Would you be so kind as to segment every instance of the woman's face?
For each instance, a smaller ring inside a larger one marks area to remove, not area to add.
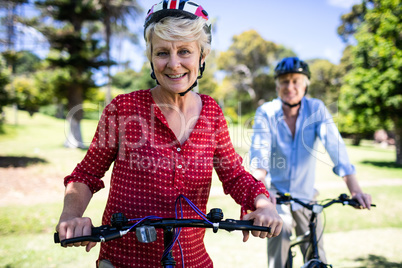
[[[291,73],[282,75],[278,78],[279,82],[277,89],[278,96],[285,102],[292,104],[290,105],[299,103],[305,94],[306,90],[306,78],[304,74],[294,73]]]
[[[156,78],[161,86],[165,89],[175,93],[180,93],[186,91],[196,81],[198,74],[200,62],[200,51],[197,41],[192,42],[168,41],[162,39],[156,35],[153,35],[152,40],[152,54],[151,54],[154,71]],[[201,59],[201,65],[205,60]]]

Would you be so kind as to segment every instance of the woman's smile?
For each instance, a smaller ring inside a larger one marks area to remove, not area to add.
[[[181,78],[187,74],[185,73],[181,74],[177,74],[175,75],[169,74],[167,74],[168,77],[172,79],[177,79]]]

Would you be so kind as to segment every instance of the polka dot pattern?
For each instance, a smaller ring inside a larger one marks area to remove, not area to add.
[[[103,216],[103,224],[109,224],[112,213],[121,212],[128,218],[137,218],[152,215],[163,217],[175,217],[175,201],[179,194],[185,195],[205,213],[211,185],[212,175],[214,167],[223,185],[224,192],[231,195],[236,202],[241,205],[243,214],[247,210],[254,210],[254,199],[259,194],[268,194],[262,183],[255,180],[241,165],[242,159],[235,151],[231,142],[226,122],[221,109],[213,99],[205,95],[200,95],[203,105],[200,116],[187,141],[181,145],[169,127],[161,111],[155,103],[149,89],[118,96],[106,107],[99,122],[95,136],[85,157],[65,180],[65,184],[72,182],[79,182],[87,184],[94,194],[105,186],[101,179],[114,161],[109,197]],[[157,241],[147,244],[138,242],[133,232],[125,237],[101,244],[100,259],[108,259],[117,267],[160,267],[160,260],[163,250],[163,233],[159,229]],[[180,237],[184,257],[185,267],[213,267],[212,262],[207,253],[203,241],[205,229],[197,228],[183,228]],[[185,218],[199,218],[188,205],[183,203],[183,214]],[[176,245],[173,249],[177,267],[181,267],[180,248]]]

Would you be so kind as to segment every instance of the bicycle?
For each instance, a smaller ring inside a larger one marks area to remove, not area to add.
[[[230,232],[236,230],[240,230],[270,232],[270,227],[257,226],[253,225],[253,221],[238,220],[230,219],[223,220],[223,214],[222,210],[218,208],[214,208],[206,215],[199,210],[193,203],[181,194],[176,201],[176,209],[178,204],[181,209],[181,199],[185,200],[202,219],[188,219],[178,218],[176,210],[176,218],[163,218],[155,216],[149,216],[138,219],[127,219],[123,213],[116,213],[112,215],[111,221],[111,225],[104,225],[97,227],[92,227],[92,232],[90,236],[84,236],[67,239],[60,241],[58,233],[54,233],[54,242],[59,243],[64,247],[72,243],[88,241],[93,242],[106,242],[111,240],[120,238],[129,232],[135,231],[138,241],[144,243],[150,243],[156,241],[157,237],[155,228],[162,228],[164,235],[164,251],[161,258],[161,265],[165,268],[174,268],[176,265],[173,254],[173,247],[177,242],[181,250],[179,239],[181,228],[189,227],[206,228],[212,228],[214,233],[217,233],[218,229],[222,229]],[[182,257],[182,266],[184,267],[183,254]]]
[[[344,205],[349,205],[353,207],[359,207],[360,205],[357,200],[351,199],[346,194],[342,194],[337,198],[321,204],[315,203],[307,203],[300,200],[301,199],[294,198],[289,194],[285,194],[277,191],[277,204],[290,204],[295,203],[299,204],[312,212],[309,222],[309,229],[306,233],[295,238],[291,240],[289,249],[288,254],[288,259],[286,263],[285,268],[293,268],[293,257],[292,248],[303,243],[308,243],[308,247],[305,255],[304,264],[301,268],[325,268],[332,267],[332,265],[323,263],[320,259],[318,249],[318,242],[322,234],[317,239],[316,224],[317,216],[326,208],[336,203]],[[373,204],[370,206],[375,207],[375,205]]]

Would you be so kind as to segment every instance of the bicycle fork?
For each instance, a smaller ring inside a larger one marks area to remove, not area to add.
[[[168,227],[163,228],[164,236],[164,247],[166,251],[171,245],[174,239],[174,228],[170,226],[166,226]],[[168,253],[164,255],[161,261],[162,267],[167,268],[174,268],[176,265],[176,261],[174,260],[173,253],[173,249],[171,249]]]
[[[293,266],[293,254],[292,250],[295,246],[300,245],[304,243],[308,243],[308,247],[305,250],[303,257],[304,262],[305,262],[310,259],[319,259],[319,254],[317,237],[316,230],[317,226],[316,223],[317,215],[314,211],[310,216],[309,230],[305,234],[298,236],[292,241],[291,242],[288,254],[288,260],[286,264],[286,268],[292,268]],[[309,250],[309,247],[311,247],[311,250]]]
[[[312,248],[312,255],[310,256],[305,256],[309,259],[319,259],[318,243],[316,230],[317,226],[316,223],[317,215],[314,211],[311,216],[310,223],[309,222],[310,236],[310,241]],[[308,250],[306,249],[307,250],[306,255],[308,252]]]

